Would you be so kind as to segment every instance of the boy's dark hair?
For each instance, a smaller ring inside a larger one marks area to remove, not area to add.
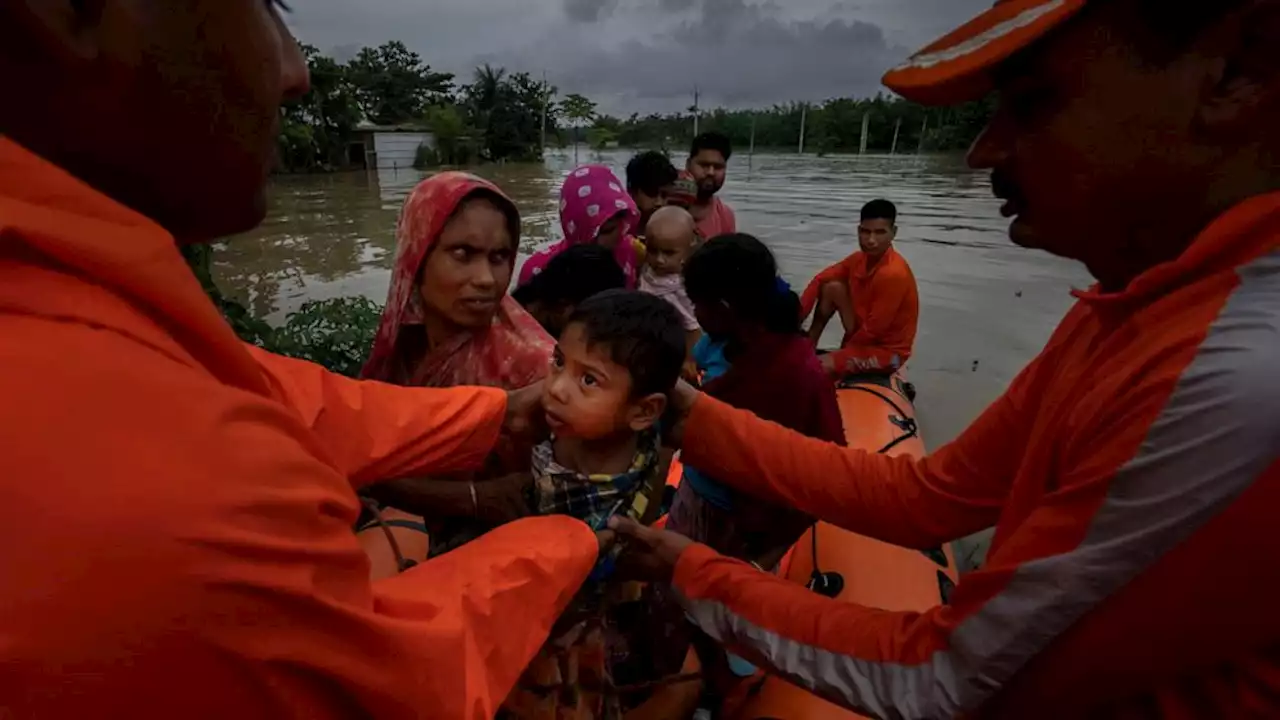
[[[610,290],[591,297],[578,305],[568,321],[568,325],[581,324],[588,347],[606,346],[613,362],[627,369],[630,375],[632,396],[636,397],[672,391],[682,370],[686,352],[686,335],[677,312],[669,302],[659,297],[631,290]]]
[[[798,334],[801,326],[799,297],[779,280],[776,262],[769,248],[752,235],[739,233],[719,236],[701,245],[686,262],[683,272],[686,292],[692,302],[709,304],[722,301],[741,318],[758,322],[771,332],[782,334]]]
[[[861,215],[861,221],[880,219],[888,220],[891,224],[896,224],[897,212],[896,206],[890,201],[883,199],[877,199],[869,202],[862,208]]]
[[[575,306],[590,297],[606,290],[625,287],[626,281],[624,273],[609,250],[593,244],[571,246],[551,259],[540,273],[512,292],[512,297],[525,308],[536,301],[554,307]]]
[[[732,157],[732,147],[730,139],[725,134],[715,131],[709,131],[697,135],[692,142],[690,153],[691,158],[696,156],[703,150],[711,150],[721,152],[726,162]]]
[[[639,191],[653,197],[658,196],[663,188],[675,182],[678,176],[677,170],[665,154],[651,149],[634,156],[629,162],[626,168],[626,185],[629,192]]]

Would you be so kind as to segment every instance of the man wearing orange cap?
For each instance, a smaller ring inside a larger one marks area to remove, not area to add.
[[[1280,132],[1280,0],[1009,0],[926,49],[886,76],[886,84],[912,100],[949,104],[998,90],[999,108],[969,155],[972,166],[990,168],[1016,243],[1082,261],[1099,282],[1083,292],[1040,355],[960,438],[922,460],[883,457],[798,436],[681,387],[684,460],[730,481],[741,491],[799,508],[851,531],[907,547],[927,549],[995,523],[997,530],[986,566],[963,577],[946,603],[922,612],[891,611],[828,599],[670,534],[618,523],[653,576],[669,578],[697,625],[737,653],[846,708],[878,717],[1110,718],[1115,717],[1228,718],[1280,716],[1280,620],[1272,592],[1280,586],[1275,519],[1280,513]]]
[[[262,220],[281,103],[308,91],[303,55],[270,0],[0,0],[0,345],[0,658],[0,718],[491,718],[597,559],[597,537],[584,523],[566,518],[537,518],[508,525],[455,552],[375,584],[352,528],[359,510],[354,489],[382,479],[467,469],[481,464],[506,420],[518,420],[531,410],[531,395],[476,388],[410,389],[346,380],[307,363],[277,357],[238,342],[181,258],[177,242],[203,242],[249,229]]]

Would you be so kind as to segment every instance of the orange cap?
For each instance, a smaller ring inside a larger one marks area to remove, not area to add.
[[[1087,0],[998,0],[993,8],[918,52],[901,65],[889,71],[882,80],[885,85],[909,100],[930,105],[954,104],[980,98],[995,87],[990,73],[1002,62],[1065,21],[1085,6]]]

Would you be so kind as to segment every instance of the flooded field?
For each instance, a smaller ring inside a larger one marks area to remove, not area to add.
[[[1080,266],[1011,245],[985,175],[968,170],[960,157],[830,157],[758,155],[734,158],[723,198],[736,208],[740,230],[757,235],[775,251],[785,276],[798,290],[817,271],[854,251],[858,209],[867,200],[883,196],[897,203],[901,214],[898,248],[913,266],[921,291],[921,328],[909,374],[919,389],[918,407],[925,440],[931,448],[952,439],[996,396],[1042,345],[1070,303],[1069,289],[1089,282]],[[274,182],[269,220],[256,232],[219,246],[214,259],[220,287],[275,323],[306,300],[361,294],[383,303],[394,252],[394,224],[403,197],[423,175],[410,170],[281,178]],[[555,203],[560,179],[573,165],[572,152],[560,152],[541,166],[516,165],[483,167],[476,171],[499,183],[518,202],[525,221],[524,250],[560,237]],[[605,162],[621,174],[629,153],[582,153],[580,160]],[[829,328],[828,345],[838,343],[838,321]]]

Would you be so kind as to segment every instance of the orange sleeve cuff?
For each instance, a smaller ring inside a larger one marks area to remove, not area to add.
[[[687,596],[695,596],[697,592],[691,592],[691,588],[695,588],[699,577],[704,575],[704,569],[708,564],[725,558],[708,546],[695,542],[684,550],[677,561],[672,582],[674,586]]]

